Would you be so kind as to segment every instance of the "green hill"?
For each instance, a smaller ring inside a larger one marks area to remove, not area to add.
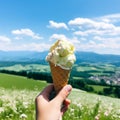
[[[34,102],[35,98],[44,87],[47,86],[47,83],[43,81],[37,81],[23,77],[19,76],[4,74],[0,73],[0,119],[13,120],[18,120],[24,113],[27,117],[26,116],[26,120],[31,120],[35,119],[35,111],[34,113],[35,107]],[[64,120],[95,120],[95,118],[99,117],[100,119],[101,120],[119,120],[120,118],[120,99],[113,98],[104,96],[96,95],[97,94],[88,93],[84,91],[76,89],[73,89],[71,95],[70,93],[69,97],[71,100],[71,105],[69,109],[66,113],[63,119]]]
[[[2,87],[6,89],[17,89],[24,90],[22,89],[33,90],[37,90],[35,89],[40,90],[42,89],[48,84],[44,81],[36,81],[32,79],[27,79],[29,78],[19,76],[6,74],[0,73],[0,87]]]

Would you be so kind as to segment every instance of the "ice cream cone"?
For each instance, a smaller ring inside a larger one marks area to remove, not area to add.
[[[49,61],[52,76],[54,87],[56,94],[68,83],[70,72],[70,70],[62,69],[61,67],[54,64],[50,62]]]

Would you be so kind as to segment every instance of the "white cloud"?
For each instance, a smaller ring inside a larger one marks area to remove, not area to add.
[[[27,29],[14,30],[13,29],[12,34],[19,35],[23,35],[32,37],[34,39],[41,39],[43,38],[38,35],[39,34],[34,33],[31,29],[25,28]]]
[[[120,37],[117,37],[113,39],[114,38],[107,38],[96,36],[91,40],[86,41],[88,42],[82,42],[81,40],[81,44],[80,42],[79,47],[76,43],[76,49],[80,51],[90,51],[106,54],[120,54]]]
[[[19,48],[19,50],[24,50],[37,51],[44,51],[49,49],[50,45],[45,43],[38,43],[40,44],[36,43],[30,43],[28,44],[22,44]],[[18,47],[15,48],[18,49]]]
[[[96,40],[100,41],[104,39],[99,36],[94,36],[93,39]]]
[[[54,35],[50,36],[50,41],[53,40],[64,39],[65,40],[69,39],[63,34],[52,34]]]
[[[17,36],[13,39],[17,40],[24,39],[20,36]]]
[[[76,31],[72,33],[75,35],[84,36],[88,36],[88,37],[92,35],[97,35],[101,36],[106,35],[113,35],[113,32],[110,30],[101,30],[91,29],[87,29],[83,31],[82,30],[80,31]],[[111,34],[111,32],[112,32],[112,33]]]
[[[66,24],[64,23],[58,23],[51,20],[50,22],[49,20],[49,25],[50,23],[49,27],[51,28],[55,28],[60,29],[58,28],[63,28],[68,30],[68,28]]]
[[[75,45],[77,44],[78,45],[81,43],[80,40],[79,41],[77,37],[73,37],[72,39],[68,39]]]
[[[92,28],[97,29],[103,29],[101,30],[109,29],[113,29],[114,27],[114,25],[109,23],[107,23],[100,21],[95,21],[94,19],[82,18],[76,18],[73,20],[71,20],[67,23],[70,25],[76,26],[82,29],[94,29]]]
[[[99,16],[99,20],[103,21],[104,22],[111,23],[115,23],[120,22],[120,13],[116,14],[112,14],[100,17]],[[97,19],[98,19],[98,18],[97,17]]]
[[[75,31],[74,33],[75,35],[84,36],[88,36],[88,34],[85,30],[85,32],[81,31]]]
[[[94,24],[94,21],[90,20],[92,19],[84,18],[76,18],[73,20],[71,20],[67,23],[70,25],[76,25],[89,24]]]
[[[5,43],[10,43],[11,41],[11,39],[5,36],[0,36],[0,42]]]
[[[72,20],[71,19],[68,23],[71,27],[75,27],[74,28],[73,34],[75,35],[87,37],[99,35],[100,36],[111,36],[115,37],[116,36],[120,36],[120,26],[117,25],[112,23],[113,22],[107,22],[111,20],[107,18],[112,18],[110,17],[114,18],[114,22],[116,17],[118,19],[120,17],[120,13],[119,15],[115,15],[115,16],[112,15],[108,17],[108,16],[97,18],[90,19],[88,18],[76,18]],[[118,21],[117,19],[116,21]],[[76,31],[75,29],[76,27]]]
[[[105,47],[111,49],[120,49],[120,37],[110,38],[106,38],[96,37],[94,38],[100,41],[101,41],[102,45],[103,43]]]
[[[0,44],[0,50],[9,51],[16,51],[14,50],[20,51],[18,50],[22,51],[26,50],[24,51],[44,51],[49,49],[50,45],[51,44],[41,43],[37,44],[39,43],[30,43],[28,44],[19,44],[21,45],[15,44],[8,44],[10,45],[6,44],[8,45],[4,44]]]

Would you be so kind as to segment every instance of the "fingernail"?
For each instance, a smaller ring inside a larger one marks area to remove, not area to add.
[[[72,89],[71,85],[67,85],[66,88],[66,89],[69,93]]]

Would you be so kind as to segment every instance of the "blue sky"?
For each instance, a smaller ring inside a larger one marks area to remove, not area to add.
[[[4,51],[15,50],[20,50],[41,51],[48,50],[51,44],[52,44],[58,39],[66,39],[72,42],[75,46],[76,50],[81,51],[85,51],[101,53],[108,54],[120,54],[120,0],[50,0],[0,0],[0,50],[6,50]]]

